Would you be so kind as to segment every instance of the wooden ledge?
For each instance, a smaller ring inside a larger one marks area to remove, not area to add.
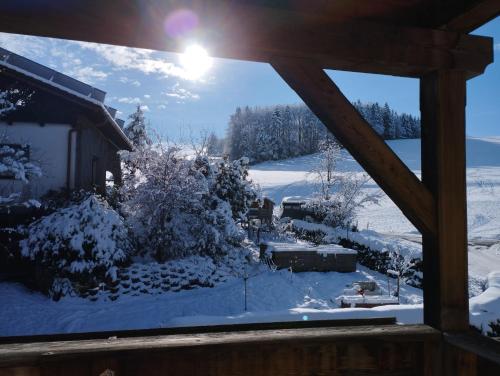
[[[464,351],[468,353],[471,353],[488,360],[499,366],[500,364],[500,342],[489,337],[473,332],[467,332],[465,333],[444,333],[443,338],[446,343]]]
[[[54,342],[97,339],[140,337],[151,337],[156,336],[197,334],[231,332],[241,332],[263,330],[296,329],[315,328],[323,328],[357,326],[391,325],[396,324],[396,317],[380,317],[378,318],[345,319],[323,320],[310,320],[248,323],[238,324],[230,324],[199,326],[177,327],[142,329],[116,330],[111,331],[89,332],[64,333],[60,334],[48,334],[25,336],[8,336],[0,337],[0,345],[5,344],[43,342]]]
[[[426,325],[368,325],[364,326],[331,327],[269,330],[258,330],[242,332],[229,332],[158,336],[127,338],[119,338],[31,343],[24,343],[0,345],[0,367],[34,365],[49,361],[58,361],[70,358],[76,358],[96,356],[108,356],[126,353],[148,353],[168,350],[192,348],[204,348],[224,346],[247,346],[258,347],[262,345],[286,344],[302,346],[329,343],[327,344],[355,342],[408,343],[440,340],[440,332]]]

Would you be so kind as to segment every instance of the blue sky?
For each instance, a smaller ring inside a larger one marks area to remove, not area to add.
[[[143,105],[152,127],[161,135],[175,139],[196,135],[199,130],[215,131],[219,135],[223,135],[230,115],[237,106],[259,106],[301,103],[300,99],[267,64],[215,59],[211,68],[201,79],[195,81],[189,80],[177,54],[52,39],[0,33],[0,46],[15,52],[107,91],[106,103],[118,109],[120,117],[125,119],[133,110],[137,103]],[[484,74],[468,82],[467,117],[467,133],[475,136],[500,135],[500,33],[500,18],[497,18],[473,33],[494,37],[496,62],[490,65]],[[347,97],[352,100],[387,102],[397,111],[419,115],[418,94],[418,80],[395,77],[332,71],[331,75]]]

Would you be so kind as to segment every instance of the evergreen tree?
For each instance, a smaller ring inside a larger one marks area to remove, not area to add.
[[[248,179],[248,158],[243,158],[230,162],[226,156],[217,166],[213,188],[213,193],[220,199],[229,203],[232,213],[233,219],[238,220],[243,219],[250,205],[256,198],[256,193],[251,182]]]
[[[222,155],[224,150],[223,140],[220,140],[213,132],[211,133],[210,133],[207,139],[206,151],[208,156],[220,156]]]
[[[147,134],[146,127],[145,118],[144,113],[140,105],[137,105],[136,111],[129,116],[130,121],[123,130],[127,136],[131,141],[135,149],[136,148],[141,147],[147,145],[151,143],[151,141]]]
[[[395,137],[394,133],[391,110],[386,102],[385,104],[382,111],[382,124],[384,131],[383,135],[384,139],[389,140],[394,138]]]
[[[252,108],[246,107],[242,111],[239,107],[230,119],[225,142],[225,149],[231,161],[247,156],[252,163],[268,160],[284,159],[296,156],[319,152],[322,141],[329,137],[330,133],[322,123],[305,105],[285,106],[280,105],[263,108]],[[408,114],[398,114],[386,104],[382,107],[377,103],[364,104],[358,100],[353,104],[360,114],[383,139],[408,138],[420,138],[420,123],[418,119]]]
[[[271,153],[271,158],[275,160],[280,159],[284,155],[283,150],[283,138],[282,140],[283,132],[283,126],[281,113],[279,108],[276,108],[272,115],[270,131],[269,144],[268,142],[269,150],[270,155]]]

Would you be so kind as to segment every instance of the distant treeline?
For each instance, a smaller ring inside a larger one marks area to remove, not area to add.
[[[270,160],[277,160],[319,152],[320,142],[330,136],[329,132],[319,119],[304,105],[285,106],[284,104],[270,107],[239,108],[231,115],[225,139],[221,140],[212,135],[209,144],[209,150],[210,154],[225,153],[233,160],[244,156],[249,158],[252,163]],[[364,104],[357,100],[354,106],[380,136],[386,139],[420,138],[420,119],[408,114],[398,114],[386,104],[382,107],[377,103]]]

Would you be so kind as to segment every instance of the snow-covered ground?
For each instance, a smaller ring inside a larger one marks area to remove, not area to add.
[[[121,296],[115,301],[100,299],[94,302],[84,298],[65,297],[57,303],[40,294],[31,292],[21,285],[12,283],[0,283],[0,336],[164,327],[253,322],[263,322],[364,317],[395,317],[402,323],[422,323],[422,290],[402,285],[401,296],[403,305],[379,307],[371,309],[339,309],[335,300],[352,281],[375,280],[384,292],[388,290],[387,277],[361,266],[353,273],[291,273],[285,270],[273,272],[262,265],[253,269],[247,285],[247,297],[248,311],[244,310],[244,279],[235,277],[214,287],[163,293],[158,295]],[[500,138],[467,139],[469,236],[472,243],[469,252],[469,270],[471,277],[478,280],[477,286],[485,284],[488,273],[500,269],[500,161]],[[420,251],[419,234],[390,200],[385,196],[379,204],[364,208],[359,214],[359,227],[362,231],[356,234],[358,242],[368,242],[368,246],[395,247],[416,252]],[[313,155],[282,161],[267,162],[252,167],[250,174],[252,179],[260,185],[264,193],[279,203],[285,196],[310,196],[314,191],[313,177],[309,173],[318,162],[318,156]],[[471,300],[471,321],[483,325],[486,319],[494,318],[498,303],[498,282],[492,283],[487,291]],[[402,140],[388,142],[394,150],[416,174],[420,175],[419,140]],[[362,173],[360,166],[350,157],[346,155],[340,166],[340,171]],[[365,189],[372,192],[380,190],[371,180]],[[485,307],[489,310],[486,316],[482,315]],[[484,289],[478,287],[477,295]]]
[[[469,239],[471,243],[469,250],[469,272],[472,278],[485,282],[489,272],[500,269],[500,198],[500,137],[467,138],[467,186]],[[315,190],[314,176],[309,173],[319,162],[319,155],[311,155],[280,161],[270,161],[253,166],[250,172],[250,177],[261,186],[262,192],[279,204],[285,196],[311,196]],[[385,239],[388,243],[400,242],[404,239],[415,242],[414,247],[420,248],[419,233],[389,198],[384,194],[379,204],[371,204],[360,210],[358,217],[358,228],[362,229],[376,230],[375,238],[381,240]],[[420,140],[416,139],[388,141],[389,145],[417,176],[420,177]],[[345,151],[338,170],[348,173],[362,173],[362,167]],[[374,180],[370,180],[366,186],[365,191],[370,192],[380,191]]]
[[[296,273],[292,275],[287,269],[273,272],[262,265],[252,272],[247,282],[247,296],[248,312],[244,311],[244,279],[235,279],[215,287],[175,292],[168,292],[160,295],[122,296],[117,301],[101,300],[94,302],[81,298],[67,297],[55,302],[41,294],[29,292],[24,286],[12,283],[0,283],[0,336],[52,333],[77,332],[166,327],[239,323],[327,319],[361,317],[397,317],[400,322],[413,323],[422,321],[422,301],[421,290],[406,286],[402,286],[405,306],[389,306],[376,309],[338,309],[334,299],[343,293],[344,288],[354,281],[375,280],[384,292],[388,290],[387,277],[362,267],[354,273]],[[395,287],[391,280],[391,291]]]
[[[500,137],[489,138],[467,138],[467,175],[469,239],[500,239]],[[250,173],[250,178],[260,185],[264,193],[279,204],[284,197],[291,196],[311,196],[315,190],[314,176],[309,173],[317,164],[319,160],[319,155],[309,155],[281,161],[271,161],[252,166]],[[417,231],[390,199],[385,194],[379,205],[372,204],[361,210],[359,214],[359,228],[366,228],[373,229],[381,233],[408,234],[417,234]],[[421,173],[420,156],[420,140],[416,139],[387,141],[389,145],[393,150],[419,178]],[[355,160],[344,151],[342,160],[338,167],[340,171],[361,173],[363,170]],[[379,190],[378,186],[371,179],[366,186],[367,191]]]
[[[489,273],[487,280],[486,290],[482,293],[470,299],[470,319],[472,324],[486,332],[490,330],[488,323],[499,319],[500,307],[500,271]]]

